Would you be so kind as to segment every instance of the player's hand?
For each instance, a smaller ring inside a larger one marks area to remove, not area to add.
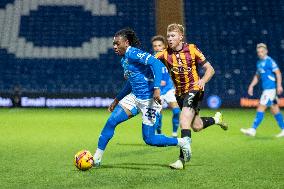
[[[154,91],[154,95],[153,96],[154,100],[156,103],[161,105],[160,93],[160,89],[159,88],[155,88]]]
[[[113,102],[112,102],[108,108],[109,113],[110,112],[113,112],[114,109],[119,102],[119,100],[115,98]]]
[[[249,86],[248,90],[248,94],[251,96],[253,96],[253,87],[251,86]]]
[[[199,87],[199,88],[203,90],[205,86],[205,81],[202,79],[200,79],[197,83],[197,84]]]
[[[281,86],[277,86],[277,94],[279,95],[283,93],[283,87]]]

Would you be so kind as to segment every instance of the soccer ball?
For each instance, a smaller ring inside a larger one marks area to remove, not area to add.
[[[80,170],[84,171],[89,169],[92,168],[93,164],[93,157],[91,153],[87,150],[82,150],[77,153],[76,154],[74,160],[74,165]]]

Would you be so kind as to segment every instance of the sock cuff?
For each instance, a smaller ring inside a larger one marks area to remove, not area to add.
[[[103,150],[99,148],[97,148],[96,151],[100,153],[104,153],[104,150]]]
[[[173,114],[179,114],[180,112],[180,108],[177,107],[172,109]]]
[[[257,110],[257,114],[260,115],[264,115],[264,112],[258,111]]]
[[[184,137],[191,137],[191,130],[189,129],[181,129],[181,135],[182,139]]]
[[[103,156],[104,150],[102,150],[98,148],[97,147],[95,154],[94,153],[94,158],[97,159],[101,158]]]
[[[276,117],[282,116],[282,114],[283,113],[279,112],[273,116]]]

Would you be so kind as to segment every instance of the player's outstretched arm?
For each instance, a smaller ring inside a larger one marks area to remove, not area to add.
[[[277,86],[277,94],[279,95],[283,93],[282,80],[282,75],[280,70],[278,69],[276,70],[275,71]]]
[[[205,70],[205,74],[204,75],[198,82],[199,87],[203,89],[206,83],[210,81],[210,80],[213,76],[215,73],[215,71],[211,64],[208,62],[206,62],[203,66],[202,68]]]
[[[257,74],[255,74],[252,81],[249,86],[248,90],[248,94],[251,96],[253,96],[253,90],[254,86],[258,83],[259,79],[259,75]]]

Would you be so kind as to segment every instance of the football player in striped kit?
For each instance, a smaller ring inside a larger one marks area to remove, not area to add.
[[[202,100],[204,92],[205,84],[207,84],[215,73],[214,69],[206,59],[202,52],[193,44],[188,44],[183,41],[184,35],[184,28],[182,25],[174,23],[169,25],[167,28],[167,36],[168,48],[156,54],[156,57],[161,60],[168,69],[176,89],[176,98],[181,110],[180,120],[181,130],[181,137],[187,137],[191,138],[191,129],[196,132],[200,131],[212,125],[219,125],[222,129],[227,130],[228,126],[223,121],[222,115],[219,111],[212,117],[199,117],[199,104]],[[186,162],[191,159],[184,157],[182,151],[181,152],[178,160],[170,165],[171,168],[176,169],[183,169]],[[204,75],[201,77],[198,72],[198,67],[202,67],[205,71]]]

